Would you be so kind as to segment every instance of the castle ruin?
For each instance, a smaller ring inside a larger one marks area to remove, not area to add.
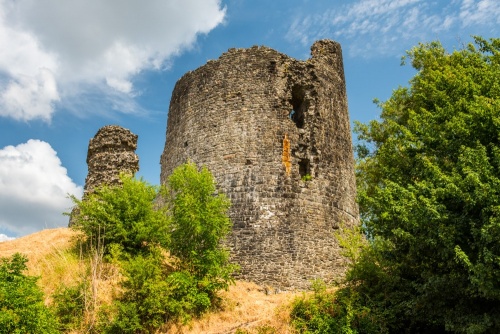
[[[134,134],[129,130],[116,125],[108,125],[99,129],[95,136],[90,140],[87,157],[88,173],[85,181],[84,192],[87,193],[92,191],[99,186],[104,185],[112,186],[121,184],[120,175],[122,173],[128,174],[133,176],[139,169],[139,159],[136,153],[138,136]]]
[[[135,151],[137,147],[138,136],[134,134],[129,130],[116,125],[108,125],[99,129],[95,136],[90,140],[88,150],[86,162],[88,166],[88,173],[85,182],[83,199],[96,188],[103,185],[113,186],[121,184],[120,175],[122,173],[133,175],[139,170],[139,159]],[[70,215],[69,226],[74,224],[73,218],[79,209],[75,207]]]
[[[306,288],[315,277],[330,281],[342,276],[345,270],[345,260],[340,254],[340,248],[333,234],[341,223],[351,226],[358,224],[354,163],[341,48],[338,43],[328,40],[314,42],[311,48],[311,58],[305,61],[298,61],[267,47],[254,47],[247,49],[231,49],[218,59],[184,75],[175,86],[169,108],[165,148],[161,158],[161,183],[165,184],[173,169],[188,160],[207,167],[213,174],[219,187],[231,200],[230,216],[233,223],[233,231],[228,241],[234,261],[241,265],[240,278],[281,289]]]

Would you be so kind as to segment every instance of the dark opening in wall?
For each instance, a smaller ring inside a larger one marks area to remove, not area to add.
[[[289,118],[295,123],[298,128],[304,128],[304,114],[307,110],[307,104],[305,101],[305,92],[303,88],[299,86],[294,86],[292,89],[292,98],[290,101],[292,108],[291,112],[289,114]]]
[[[303,178],[307,176],[305,175],[310,175],[310,163],[309,159],[300,159],[299,162],[299,174],[301,178]]]

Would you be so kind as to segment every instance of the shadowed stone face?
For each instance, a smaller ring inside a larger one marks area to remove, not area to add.
[[[190,160],[200,165],[206,165],[214,175],[220,188],[232,201],[230,216],[234,225],[232,234],[228,241],[234,261],[241,265],[241,278],[282,289],[306,288],[312,279],[319,278],[330,281],[342,276],[345,271],[345,262],[333,233],[341,223],[351,226],[358,223],[353,155],[340,44],[329,40],[315,42],[311,49],[312,57],[306,61],[298,61],[267,47],[254,47],[247,49],[231,49],[219,58],[183,76],[177,83],[173,92],[169,110],[165,148],[161,158],[161,182],[165,183],[175,167]]]

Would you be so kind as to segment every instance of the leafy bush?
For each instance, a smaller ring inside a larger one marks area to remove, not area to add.
[[[234,282],[232,274],[238,268],[229,262],[229,251],[221,243],[231,231],[232,224],[227,214],[231,203],[224,194],[216,192],[215,182],[209,170],[205,166],[199,170],[194,163],[187,163],[176,168],[168,180],[167,190],[165,194],[171,216],[171,233],[168,248],[172,255],[179,259],[179,270],[186,272],[195,277],[198,282],[200,290],[206,292],[211,299],[215,296],[215,292],[222,289],[227,289],[230,283]]]
[[[168,180],[168,185],[162,188],[152,187],[141,181],[125,176],[121,178],[123,185],[119,187],[101,187],[81,201],[75,200],[79,208],[74,227],[86,233],[91,247],[104,244],[106,257],[120,266],[124,277],[121,283],[122,292],[113,305],[101,311],[102,330],[109,333],[148,333],[160,328],[168,321],[187,321],[215,306],[219,300],[217,294],[219,290],[226,289],[234,280],[232,276],[237,267],[229,262],[229,252],[221,243],[231,230],[231,223],[227,215],[230,203],[226,196],[217,193],[213,177],[205,167],[200,170],[192,163],[177,167]],[[72,313],[73,309],[66,309],[65,312]],[[164,205],[158,206],[162,200]]]
[[[150,248],[148,254],[137,254],[132,256],[128,254],[123,254],[120,246],[115,245],[111,247],[112,256],[114,261],[120,261],[124,278],[121,284],[124,291],[120,298],[114,302],[114,304],[109,311],[111,319],[109,326],[105,326],[105,332],[110,333],[149,333],[162,326],[166,321],[170,320],[170,315],[167,308],[169,292],[170,288],[165,279],[167,274],[163,272],[163,256],[159,248]]]
[[[27,268],[26,266],[27,258],[18,253],[9,258],[0,258],[0,333],[4,334],[49,333],[58,333],[57,326],[55,319],[48,308],[44,305],[43,298],[43,294],[36,284],[38,278],[24,275],[23,273]]]
[[[121,245],[128,253],[139,253],[145,246],[153,244],[166,245],[168,234],[168,215],[160,208],[156,207],[154,202],[158,195],[159,187],[153,186],[142,180],[138,180],[126,175],[121,175],[122,186],[103,186],[96,189],[82,200],[72,198],[78,208],[72,227],[85,233],[88,238],[89,245],[96,246],[100,244],[104,244],[106,254],[108,245],[116,243]]]
[[[387,333],[383,325],[372,311],[361,302],[360,296],[355,289],[345,288],[332,292],[326,291],[326,285],[320,281],[316,281],[313,285],[314,294],[310,297],[305,296],[295,299],[292,305],[291,318],[292,324],[299,333],[318,334],[337,333],[354,334]]]
[[[85,293],[88,288],[86,282],[83,282],[75,286],[61,286],[53,296],[53,306],[54,312],[59,321],[59,329],[63,331],[78,329],[84,317],[85,305]]]
[[[164,250],[160,248],[151,248],[147,254],[128,255],[122,252],[118,245],[112,247],[112,256],[121,263],[124,279],[121,283],[124,292],[109,311],[114,318],[110,326],[106,327],[106,332],[113,333],[137,333],[154,331],[170,321],[181,321],[185,323],[193,316],[199,315],[211,307],[213,301],[207,293],[201,289],[200,283],[191,273],[184,271],[177,271],[165,262]]]

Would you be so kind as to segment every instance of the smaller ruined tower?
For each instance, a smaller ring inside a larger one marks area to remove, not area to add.
[[[102,185],[119,185],[121,181],[119,180],[120,173],[124,173],[134,175],[139,169],[139,159],[135,151],[137,147],[137,142],[138,136],[134,134],[129,130],[116,125],[108,125],[99,129],[95,136],[90,140],[88,150],[87,158],[88,172],[85,183],[83,198],[93,191],[93,190]],[[72,212],[69,223],[69,227],[73,223],[72,218],[75,213],[75,208]]]
[[[110,125],[100,128],[94,137],[90,140],[87,157],[88,173],[85,184],[84,190],[87,194],[97,187],[104,184],[109,185],[115,185],[120,184],[119,174],[124,173],[134,175],[139,169],[139,159],[135,151],[137,147],[137,142],[138,136],[134,134],[129,130],[119,126],[113,125]]]

